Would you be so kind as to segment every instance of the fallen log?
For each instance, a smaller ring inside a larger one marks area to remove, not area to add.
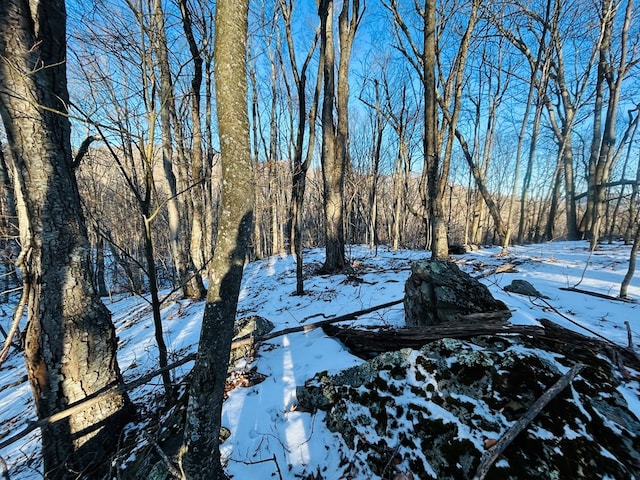
[[[404,348],[411,348],[418,349],[428,343],[445,338],[467,339],[478,336],[504,334],[516,334],[532,336],[544,334],[544,328],[536,326],[513,325],[495,321],[477,321],[445,325],[414,327],[406,327],[390,329],[367,329],[326,325],[322,327],[324,332],[329,336],[339,339],[352,353],[363,358],[368,359],[387,351],[395,351]]]
[[[329,319],[307,324],[280,330],[256,337],[250,334],[232,341],[232,349],[244,346],[251,345],[256,342],[262,342],[292,333],[307,332],[328,325],[340,322],[354,320],[363,315],[386,308],[397,305],[403,302],[403,298],[365,309],[339,316]]]
[[[587,336],[561,326],[547,319],[539,319],[540,326],[506,324],[501,322],[466,322],[458,324],[423,327],[408,327],[389,329],[382,329],[343,327],[332,325],[323,325],[323,330],[326,334],[339,340],[355,355],[367,360],[385,351],[395,351],[405,348],[418,349],[431,342],[445,338],[469,339],[480,336],[507,335],[521,335],[529,337],[542,348],[560,352],[574,359],[588,363],[595,355],[600,354],[609,358],[614,365],[618,365],[619,361],[640,370],[640,360],[636,354],[628,348],[609,341]]]

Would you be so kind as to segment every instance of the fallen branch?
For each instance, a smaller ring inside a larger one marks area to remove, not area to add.
[[[594,355],[601,354],[610,358],[612,363],[617,366],[623,361],[628,365],[640,370],[640,356],[634,351],[600,336],[594,338],[563,327],[550,320],[542,318],[538,320],[541,326],[507,324],[497,321],[469,321],[462,323],[420,327],[408,327],[385,329],[358,328],[327,325],[322,327],[326,334],[339,340],[354,354],[364,359],[369,359],[381,353],[406,348],[418,349],[431,342],[445,338],[467,339],[478,336],[509,335],[520,335],[528,337],[534,343],[541,344],[543,349],[551,349],[588,364]]]
[[[555,397],[571,383],[576,376],[585,366],[581,364],[576,364],[539,398],[534,403],[529,410],[504,433],[497,443],[483,453],[480,464],[472,480],[483,480],[498,457],[506,448],[522,431],[526,429],[535,418],[546,406]]]
[[[282,480],[282,474],[275,454],[272,454],[274,455],[270,458],[260,460],[250,461],[241,461],[230,459],[233,461],[247,465],[254,465],[266,463],[270,462],[274,462],[277,473],[280,480]]]
[[[164,451],[154,439],[143,429],[142,434],[149,443],[160,457],[163,463],[172,477],[178,479],[184,478],[180,471],[175,467],[167,455]]]
[[[396,300],[372,307],[354,312],[339,316],[333,318],[295,327],[288,328],[256,337],[251,334],[246,335],[232,342],[231,348],[233,349],[242,347],[257,341],[263,342],[269,340],[292,333],[307,332],[331,324],[346,321],[354,320],[363,315],[386,308],[397,305],[403,302],[404,299]]]
[[[609,339],[589,328],[577,322],[571,318],[561,312],[546,300],[540,297],[536,298],[542,301],[549,309],[564,319],[568,321],[574,325],[607,342],[617,346],[617,345]],[[535,303],[531,302],[537,306]]]
[[[594,355],[600,353],[609,357],[613,363],[617,365],[615,356],[617,355],[636,368],[640,368],[640,359],[635,352],[608,339],[599,335],[595,338],[587,336],[561,326],[550,320],[542,318],[538,320],[545,329],[545,335],[541,339],[553,343],[567,345],[572,348],[579,346],[583,347]],[[615,351],[615,355],[610,354]],[[574,359],[576,353],[574,351]]]
[[[632,299],[626,298],[604,294],[598,292],[594,292],[574,287],[560,287],[560,290],[567,291],[584,294],[604,299],[623,302],[628,303],[637,303]]]
[[[517,273],[518,271],[515,265],[511,263],[507,263],[495,267],[490,269],[475,276],[473,278],[478,280],[481,279],[486,278],[493,275],[503,273]]]
[[[180,360],[143,376],[136,380],[124,384],[106,387],[61,411],[50,416],[31,423],[21,431],[0,443],[0,449],[4,448],[39,428],[48,424],[57,422],[86,409],[102,400],[106,396],[119,392],[125,392],[146,384],[152,379],[161,374],[174,369],[196,359],[197,353],[191,353]],[[232,343],[232,348],[237,348],[254,342],[267,340],[291,333],[313,330],[327,324],[355,319],[365,314],[402,303],[403,300],[396,300],[391,302],[343,315],[332,319],[270,333],[259,337],[248,335],[237,340]]]
[[[155,377],[191,361],[195,360],[197,354],[193,353],[171,364],[143,376],[134,381],[113,386],[108,386],[63,410],[45,418],[30,423],[21,431],[0,443],[0,449],[4,448],[27,435],[33,431],[48,424],[57,422],[86,409],[99,402],[106,396],[115,394],[117,392],[125,392],[146,384]]]
[[[630,323],[629,321],[625,321],[624,323],[626,327],[627,331],[627,336],[628,344],[627,348],[630,350],[635,353],[635,349],[634,349],[632,332],[630,327]]]

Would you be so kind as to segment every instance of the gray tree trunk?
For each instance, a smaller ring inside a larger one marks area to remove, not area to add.
[[[322,144],[321,157],[324,191],[325,237],[325,247],[326,255],[323,270],[330,272],[341,270],[344,266],[345,258],[343,197],[344,199],[344,170],[343,157],[338,158],[337,154],[343,151],[336,148],[336,126],[334,120],[335,78],[335,54],[333,30],[333,16],[334,5],[333,0],[321,0],[319,4],[319,12],[321,27],[321,57],[323,61],[323,80],[324,88],[322,106]]]
[[[197,356],[189,391],[189,399],[183,444],[179,455],[186,479],[226,479],[220,462],[219,437],[224,390],[237,304],[248,241],[252,230],[253,204],[253,192],[251,154],[247,100],[246,46],[248,18],[248,0],[218,0],[216,13],[215,62],[215,78],[218,120],[223,172],[222,202],[218,233]]]
[[[110,314],[95,292],[91,276],[90,247],[76,182],[73,172],[69,122],[65,114],[69,98],[66,83],[66,14],[64,0],[51,0],[31,3],[13,0],[0,2],[0,112],[11,148],[15,171],[19,174],[14,180],[18,201],[23,203],[20,219],[22,244],[21,267],[30,287],[25,347],[27,369],[39,418],[47,417],[99,391],[113,388],[113,393],[87,409],[42,429],[44,469],[47,478],[96,477],[109,467],[109,456],[114,450],[131,409],[128,397],[115,389],[122,381],[116,358],[116,337]]]

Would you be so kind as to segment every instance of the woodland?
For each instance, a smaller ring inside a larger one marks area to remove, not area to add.
[[[632,0],[423,0],[250,0],[114,0],[25,2],[5,0],[0,7],[0,169],[3,193],[0,197],[1,301],[17,303],[6,331],[0,366],[11,349],[23,349],[39,418],[44,419],[90,399],[63,422],[43,426],[43,458],[48,478],[75,478],[81,472],[101,472],[120,432],[136,408],[125,393],[115,351],[117,343],[111,317],[100,298],[125,293],[148,295],[167,402],[177,394],[169,371],[161,311],[166,289],[190,300],[205,300],[203,327],[190,386],[181,463],[184,478],[225,478],[216,450],[229,350],[244,263],[284,253],[296,255],[296,295],[304,295],[305,248],[324,247],[323,275],[350,272],[347,245],[424,249],[436,260],[483,245],[498,245],[505,256],[513,245],[561,240],[588,240],[592,252],[608,241],[631,245],[627,272],[617,296],[626,298],[640,241],[640,159],[638,78],[640,55],[640,10]]]

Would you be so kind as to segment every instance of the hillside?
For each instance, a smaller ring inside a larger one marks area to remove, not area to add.
[[[372,442],[375,435],[365,438],[355,447],[325,426],[326,412],[300,412],[295,390],[319,372],[331,375],[363,363],[362,359],[353,355],[338,341],[329,337],[319,329],[276,337],[261,344],[254,357],[237,376],[237,387],[229,392],[223,411],[223,424],[231,434],[221,448],[229,475],[236,479],[253,478],[381,478],[374,471],[368,470],[362,442]],[[538,320],[544,318],[588,336],[601,336],[621,346],[627,346],[629,336],[624,322],[630,322],[634,346],[640,352],[639,304],[606,299],[559,289],[580,283],[580,289],[616,296],[626,269],[630,248],[619,244],[605,245],[590,256],[587,242],[556,242],[547,244],[513,247],[508,257],[498,257],[499,248],[486,248],[456,257],[456,261],[462,269],[475,276],[483,274],[482,282],[513,311],[512,324],[538,325]],[[427,252],[402,250],[395,252],[381,246],[376,253],[360,246],[348,249],[355,275],[318,276],[314,272],[323,258],[322,250],[306,252],[306,296],[295,296],[295,261],[293,257],[278,256],[246,265],[237,317],[258,315],[274,322],[276,331],[360,310],[401,298],[412,260],[428,257]],[[149,305],[139,297],[116,296],[106,301],[113,314],[120,340],[119,363],[128,382],[156,368],[156,359]],[[0,371],[0,441],[16,433],[35,417],[21,357],[14,352]],[[175,299],[162,310],[166,340],[171,352],[170,362],[194,351],[204,304]],[[40,474],[38,433],[34,433],[0,450],[0,456],[6,461],[11,479],[37,478]],[[147,428],[149,436],[156,435],[156,402],[161,394],[161,382],[157,380],[131,392],[132,399],[140,406],[142,423],[131,426],[131,433]],[[365,315],[347,324],[403,327],[402,304]],[[628,375],[616,389],[640,421],[639,371],[627,370]],[[514,279],[525,279],[550,299],[542,300],[509,293],[502,289]],[[433,478],[427,467],[419,473],[395,461],[383,478]],[[640,299],[640,276],[636,275],[628,292],[632,298]],[[513,273],[492,273],[496,266],[513,263],[517,271]],[[191,363],[173,371],[177,382],[188,372]],[[263,382],[252,384],[257,376],[246,375],[250,369],[264,376]],[[478,444],[478,437],[470,431],[467,438],[472,445]],[[132,461],[134,455],[115,461],[120,466]],[[140,436],[138,451],[144,447],[146,437]],[[357,422],[345,417],[344,422]]]

